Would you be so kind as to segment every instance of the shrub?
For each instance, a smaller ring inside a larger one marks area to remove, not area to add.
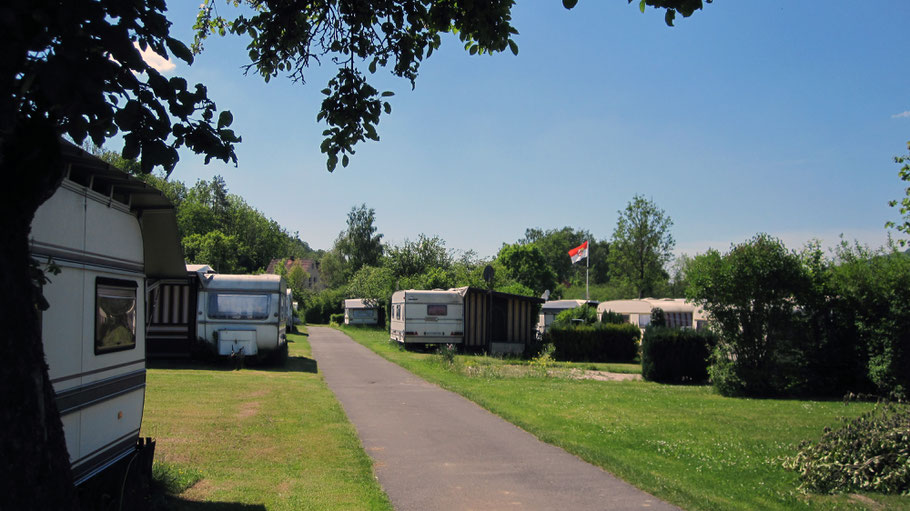
[[[568,326],[568,325],[581,323],[586,324],[592,324],[596,322],[597,318],[595,308],[587,305],[583,305],[578,307],[564,310],[557,314],[553,324],[559,326]]]
[[[340,325],[344,323],[344,313],[338,313],[334,314],[330,314],[330,322],[333,324]]]
[[[623,319],[622,314],[615,312],[611,310],[603,311],[601,318],[601,322],[607,324],[623,324],[628,322]]]
[[[646,330],[642,340],[641,353],[642,375],[645,380],[671,383],[702,382],[708,379],[708,361],[712,348],[716,342],[713,334],[687,329],[681,329],[656,326],[651,325]]]
[[[910,256],[897,251],[893,246],[888,250],[870,251],[865,248],[842,246],[838,254],[842,263],[832,270],[833,287],[838,295],[844,297],[849,315],[850,326],[855,326],[856,335],[867,359],[867,376],[875,386],[879,394],[910,397]]]
[[[850,421],[845,420],[840,428],[833,430],[827,428],[821,439],[815,444],[804,442],[795,457],[785,460],[784,467],[797,472],[802,482],[801,489],[824,493],[864,491],[869,492],[910,494],[910,417],[910,406],[889,403],[879,404],[872,410]]]
[[[650,317],[650,326],[657,327],[666,327],[666,316],[664,310],[658,307],[652,310]]]
[[[598,362],[603,361],[632,361],[637,354],[640,331],[638,327],[627,323],[622,325],[598,323],[593,325],[565,326],[553,326],[547,333],[548,338],[547,342],[552,342],[554,346],[554,356],[557,360],[586,361]]]
[[[332,314],[339,313],[343,313],[343,303],[346,293],[346,289],[340,288],[338,289],[327,289],[320,292],[307,298],[303,305],[305,322],[311,324],[326,324],[330,322]]]
[[[453,344],[445,344],[439,346],[436,351],[436,354],[440,361],[445,365],[452,366],[455,362],[455,356],[457,352],[457,347]]]

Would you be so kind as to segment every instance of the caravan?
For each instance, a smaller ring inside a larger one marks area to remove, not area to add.
[[[197,323],[196,330],[200,340],[209,344],[218,355],[264,356],[286,351],[286,327],[288,319],[286,283],[281,276],[272,274],[252,275],[216,274],[202,275],[198,296]]]
[[[147,294],[162,279],[180,277],[185,273],[173,206],[161,193],[70,144],[61,143],[67,171],[59,188],[35,213],[29,247],[32,257],[43,265],[59,268],[42,290],[50,307],[41,314],[41,328],[45,351],[75,482],[77,486],[104,472],[113,472],[117,463],[143,451],[149,459],[151,450],[138,446],[146,383],[145,348]]]
[[[398,291],[392,294],[390,316],[390,338],[405,345],[412,344],[462,344],[464,336],[464,292],[467,288],[460,290],[434,290],[426,291],[416,290]]]

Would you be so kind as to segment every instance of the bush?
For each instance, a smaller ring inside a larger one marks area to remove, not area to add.
[[[344,313],[338,313],[334,314],[330,314],[330,323],[338,325],[340,325],[344,323]]]
[[[640,331],[637,326],[626,323],[621,325],[598,323],[593,325],[565,326],[554,325],[548,332],[546,341],[554,344],[554,357],[558,360],[599,362],[604,361],[614,361],[631,362],[637,354]]]
[[[607,324],[621,324],[628,323],[628,321],[624,320],[622,314],[615,312],[611,310],[603,311],[601,318],[601,322]]]
[[[641,350],[642,375],[645,380],[669,383],[697,383],[708,380],[708,360],[716,340],[713,334],[687,329],[682,329],[653,326],[649,326],[643,335]]]
[[[596,308],[587,305],[583,305],[578,307],[564,310],[555,317],[553,325],[556,326],[567,326],[580,323],[585,324],[593,324],[597,321]]]
[[[880,395],[892,395],[905,398],[910,397],[910,257],[892,247],[888,250],[870,251],[862,248],[843,246],[838,253],[841,263],[833,269],[831,279],[834,290],[846,303],[848,326],[854,327],[859,346],[863,349],[867,364],[866,375],[875,386]]]
[[[653,309],[652,310],[649,325],[655,327],[666,327],[666,316],[664,310],[658,307]]]
[[[320,292],[307,298],[303,305],[305,322],[309,324],[326,324],[330,322],[332,314],[343,313],[343,301],[346,295],[346,291],[343,287],[338,289],[327,289]]]
[[[845,420],[843,426],[834,430],[827,429],[821,439],[815,444],[804,442],[795,457],[785,460],[784,467],[799,473],[802,489],[820,493],[851,492],[862,491],[869,492],[910,494],[910,406],[888,403],[878,405],[872,410],[850,421]]]

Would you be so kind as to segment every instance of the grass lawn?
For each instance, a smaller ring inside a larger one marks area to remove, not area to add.
[[[355,431],[320,375],[305,336],[291,334],[290,356],[285,367],[252,366],[236,371],[226,365],[210,366],[189,363],[161,363],[149,369],[142,434],[157,439],[155,472],[183,493],[166,501],[166,509],[201,510],[198,501],[208,502],[204,509],[247,510],[392,510],[390,503],[374,477],[371,460],[364,452]]]
[[[781,457],[792,455],[801,441],[818,439],[826,426],[837,426],[839,417],[853,417],[871,408],[872,404],[825,401],[736,399],[722,397],[707,386],[671,386],[639,381],[613,382],[571,379],[567,372],[543,371],[527,364],[524,371],[514,369],[513,361],[477,356],[457,356],[454,365],[445,364],[437,355],[404,351],[389,343],[386,330],[341,327],[342,331],[379,354],[430,381],[461,394],[551,444],[557,445],[657,496],[689,510],[824,509],[910,509],[910,497],[871,495],[808,496],[798,492],[796,475],[781,468]]]

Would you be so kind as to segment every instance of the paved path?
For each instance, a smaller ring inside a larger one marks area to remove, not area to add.
[[[383,359],[338,331],[328,328],[308,327],[309,341],[319,368],[357,430],[365,449],[374,458],[377,477],[397,511],[476,510],[548,510],[571,511],[600,510],[674,510],[678,509],[619,480],[604,471],[536,438],[454,393],[442,389]]]

